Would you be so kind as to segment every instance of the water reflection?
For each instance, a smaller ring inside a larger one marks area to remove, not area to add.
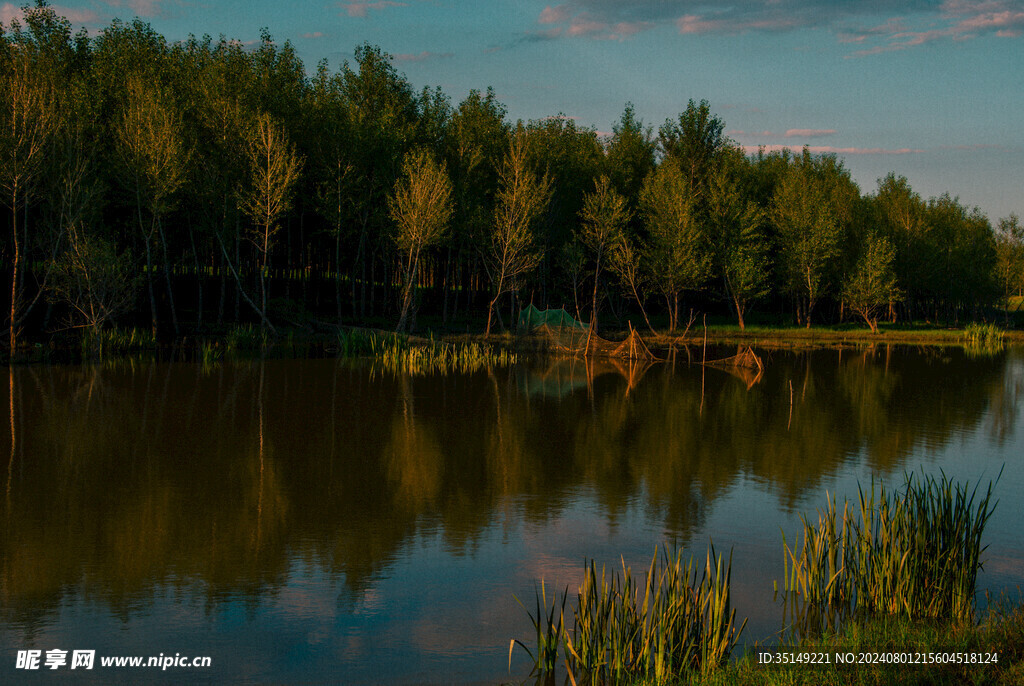
[[[898,473],[980,427],[996,444],[1014,440],[1024,379],[1020,349],[972,360],[956,349],[877,348],[772,354],[759,378],[689,364],[683,355],[656,365],[562,360],[466,375],[419,377],[370,376],[364,368],[326,360],[258,360],[204,369],[196,365],[129,363],[115,366],[13,368],[9,374],[9,423],[0,445],[9,445],[0,544],[0,640],[27,642],[62,625],[62,609],[79,604],[103,608],[124,622],[136,621],[171,596],[196,604],[210,622],[228,607],[243,607],[252,623],[269,622],[266,607],[299,618],[313,606],[347,618],[344,632],[334,623],[317,629],[353,660],[367,657],[374,635],[404,631],[374,618],[396,603],[425,621],[407,628],[422,654],[449,656],[474,649],[476,640],[508,646],[507,622],[482,639],[479,627],[494,607],[507,607],[519,581],[484,553],[506,546],[525,556],[521,569],[533,574],[564,574],[564,558],[530,546],[528,540],[567,541],[573,551],[632,520],[638,508],[666,537],[684,542],[706,533],[715,503],[731,503],[740,482],[751,482],[774,499],[774,512],[789,513],[856,459],[874,473]],[[430,538],[436,537],[447,559],[465,559],[480,570],[481,598],[467,598],[445,585],[443,563],[434,581],[416,575],[438,563]],[[401,583],[439,589],[428,597],[382,597],[382,579],[412,567]],[[426,624],[446,621],[424,609],[439,604],[461,617],[460,631],[436,637]],[[751,513],[731,504],[737,529]]]

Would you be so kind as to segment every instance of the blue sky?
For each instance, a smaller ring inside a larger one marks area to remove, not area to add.
[[[260,0],[64,0],[53,5],[76,25],[98,30],[115,17],[144,19],[171,41],[205,33],[253,42],[265,25],[277,41],[291,40],[310,72],[325,57],[335,69],[362,42],[374,43],[395,56],[396,64],[415,88],[440,85],[456,104],[473,88],[493,87],[513,120],[563,114],[608,133],[629,100],[645,123],[657,126],[684,109],[688,99],[708,99],[732,139],[748,148],[784,146],[839,154],[865,193],[875,190],[877,179],[891,171],[904,175],[924,198],[949,192],[968,205],[980,207],[994,221],[1013,212],[1024,216],[1024,0],[912,0],[896,3],[879,0],[733,0],[728,5],[700,0],[387,0],[289,3]],[[0,2],[0,21],[8,22],[18,12],[16,4]]]

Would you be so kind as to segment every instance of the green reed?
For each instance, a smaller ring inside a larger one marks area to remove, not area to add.
[[[354,329],[338,334],[338,354],[343,357],[371,357],[373,369],[379,369],[389,373],[422,375],[429,374],[468,373],[489,367],[508,366],[516,362],[516,354],[504,348],[473,342],[439,342],[432,339],[422,343],[412,343],[407,336],[388,333],[367,332]]]
[[[640,679],[663,680],[688,674],[708,674],[727,660],[746,622],[737,627],[730,597],[731,560],[716,554],[712,545],[702,566],[691,559],[684,564],[682,551],[657,550],[646,573],[641,579],[623,562],[621,573],[597,572],[594,561],[587,566],[576,600],[571,631],[564,622],[565,595],[556,621],[555,603],[548,612],[542,584],[536,615],[529,615],[536,632],[537,654],[526,649],[534,660],[534,673],[551,680],[561,646],[568,677],[575,683],[605,684]],[[516,643],[527,649],[520,641],[512,641],[509,654]],[[542,601],[547,615],[540,611]]]
[[[89,329],[80,339],[82,358],[103,359],[113,356],[136,351],[155,349],[158,345],[150,330],[140,329],[123,329],[115,327],[108,329]]]
[[[803,532],[791,549],[784,539],[784,590],[797,592],[804,628],[831,622],[851,612],[900,615],[912,619],[926,618],[967,620],[973,616],[975,584],[985,546],[981,544],[982,532],[996,504],[992,502],[992,482],[985,493],[979,496],[979,484],[972,489],[945,476],[916,478],[908,473],[903,489],[892,493],[872,482],[870,492],[860,488],[857,506],[844,501],[841,510],[834,497],[830,496],[815,525],[802,516]]]
[[[267,348],[270,342],[267,330],[249,324],[234,326],[227,334],[225,338],[225,348],[228,353],[240,351],[255,351]]]
[[[1004,332],[994,324],[988,323],[983,324],[971,323],[966,326],[961,337],[965,350],[971,357],[986,356],[995,354],[1004,350]]]

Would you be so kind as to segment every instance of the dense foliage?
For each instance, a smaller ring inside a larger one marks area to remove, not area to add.
[[[559,116],[511,124],[492,90],[472,92],[457,106],[439,89],[416,91],[381,49],[365,44],[335,73],[322,62],[310,76],[289,43],[278,46],[267,32],[251,50],[235,40],[203,38],[171,44],[144,22],[114,22],[94,37],[72,33],[70,23],[41,0],[0,32],[0,185],[4,327],[11,350],[22,333],[32,338],[71,328],[146,323],[159,338],[179,337],[217,324],[251,322],[269,329],[309,318],[416,328],[417,315],[448,326],[504,325],[521,303],[568,308],[584,320],[610,309],[602,324],[623,326],[634,311],[674,329],[687,310],[732,312],[741,325],[752,310],[805,323],[854,317],[948,322],[982,318],[986,306],[1021,292],[1024,235],[1015,216],[1002,220],[996,232],[985,215],[947,195],[925,201],[898,175],[882,178],[875,193],[864,196],[835,156],[782,152],[747,155],[723,135],[724,122],[701,100],[654,131],[628,105],[608,138]]]

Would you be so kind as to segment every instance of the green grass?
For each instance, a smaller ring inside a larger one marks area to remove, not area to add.
[[[506,348],[478,342],[441,342],[431,339],[421,342],[411,342],[408,336],[354,329],[338,333],[338,356],[349,358],[370,357],[372,369],[395,374],[431,374],[470,373],[484,368],[506,366],[516,363],[517,356]]]
[[[909,619],[944,618],[966,621],[973,617],[975,581],[981,565],[982,533],[994,507],[991,482],[986,492],[979,497],[978,488],[954,483],[943,474],[940,479],[907,475],[903,489],[892,494],[872,483],[870,491],[860,490],[857,507],[844,500],[841,510],[835,499],[829,497],[815,524],[802,517],[803,531],[791,549],[784,539],[784,589],[794,600],[789,603],[797,630],[812,634],[855,612],[870,615],[899,615]]]
[[[157,343],[150,330],[133,328],[125,329],[115,327],[108,329],[88,329],[83,332],[80,342],[82,359],[106,360],[112,357],[145,350],[151,350],[157,348]]]
[[[673,686],[687,684],[714,686],[789,686],[799,685],[884,686],[891,684],[953,686],[968,684],[1006,686],[1024,684],[1024,611],[1019,602],[998,602],[991,605],[981,622],[931,621],[910,620],[891,616],[864,618],[846,624],[838,631],[809,640],[795,641],[774,649],[758,646],[751,648],[739,659],[711,673],[702,675],[692,674],[670,680],[636,679],[621,683],[636,686]],[[859,655],[895,653],[915,655],[960,653],[996,656],[997,661],[985,663],[875,664],[837,664],[836,653]],[[758,654],[766,652],[827,656],[828,664],[765,664]]]
[[[683,561],[683,550],[656,552],[647,573],[641,578],[623,563],[621,573],[597,572],[595,563],[591,560],[575,600],[571,631],[565,619],[566,593],[549,607],[543,581],[536,597],[536,615],[529,614],[535,631],[535,650],[516,640],[510,642],[510,656],[515,645],[521,646],[534,660],[533,674],[544,680],[553,680],[560,666],[564,665],[567,678],[576,684],[622,683],[633,679],[652,679],[656,682],[690,673],[708,674],[726,664],[746,621],[737,628],[730,598],[731,558],[727,561],[710,547],[703,565]]]
[[[738,660],[729,661],[746,620],[737,625],[729,594],[731,564],[710,550],[702,570],[691,561],[684,566],[681,552],[656,554],[642,581],[624,565],[621,574],[598,573],[593,562],[587,566],[568,625],[566,614],[567,594],[549,604],[543,581],[537,594],[535,613],[529,613],[535,636],[532,650],[516,639],[510,645],[509,660],[517,644],[530,654],[538,683],[555,683],[556,673],[564,667],[566,681],[573,684],[962,684],[1024,684],[1024,607],[1004,598],[989,602],[983,619],[976,621],[975,586],[983,551],[982,534],[994,508],[992,482],[985,491],[952,480],[907,474],[902,488],[888,492],[883,484],[860,490],[856,505],[829,497],[815,524],[803,517],[803,529],[792,548],[784,541],[783,640],[778,652],[826,654],[829,664],[764,664],[758,656],[769,649],[756,645]],[[998,654],[995,662],[909,664],[839,664],[836,653],[943,653]]]
[[[261,328],[249,324],[244,325],[238,325],[229,330],[225,338],[225,350],[229,353],[244,351],[257,351],[267,348],[270,342],[267,331]]]

